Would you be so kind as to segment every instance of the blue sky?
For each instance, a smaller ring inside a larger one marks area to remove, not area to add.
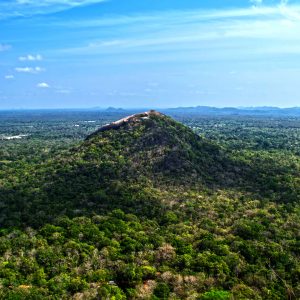
[[[126,107],[168,107],[205,105],[222,107],[229,106],[278,106],[283,107],[300,106],[300,1],[274,0],[202,0],[0,0],[0,109],[23,108]]]

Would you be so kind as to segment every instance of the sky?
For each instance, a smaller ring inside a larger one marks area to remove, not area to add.
[[[300,0],[125,0],[0,0],[0,109],[63,108],[121,107],[126,108],[140,107],[157,108],[184,106],[210,106],[223,107],[268,106],[289,107],[300,106]]]

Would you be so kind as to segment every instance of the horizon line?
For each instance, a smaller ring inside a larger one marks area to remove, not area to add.
[[[165,107],[114,107],[110,106],[106,107],[70,107],[40,108],[36,107],[30,108],[0,108],[0,111],[38,111],[45,110],[43,111],[58,110],[97,110],[101,111],[114,110],[122,110],[126,111],[135,110],[161,110],[184,109],[191,109],[202,108],[225,109],[250,110],[259,109],[275,109],[279,110],[294,109],[300,109],[300,106],[283,107],[275,106],[262,105],[262,106],[216,106],[201,105],[196,106],[187,106]]]

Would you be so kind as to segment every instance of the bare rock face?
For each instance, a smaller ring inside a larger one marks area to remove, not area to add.
[[[139,123],[150,118],[152,117],[150,116],[164,116],[164,115],[154,110],[150,110],[150,111],[142,113],[132,115],[119,120],[105,125],[98,130],[97,133],[102,132],[113,129],[118,129],[123,126],[127,124],[134,123]]]

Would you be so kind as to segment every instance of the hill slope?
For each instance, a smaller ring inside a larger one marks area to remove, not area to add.
[[[217,146],[208,141],[202,139],[190,129],[168,117],[155,111],[152,111],[134,115],[105,126],[87,138],[86,142],[82,145],[81,149],[85,154],[93,152],[97,147],[99,156],[93,156],[97,161],[105,150],[103,145],[112,147],[122,157],[128,162],[124,171],[126,176],[137,177],[144,175],[154,180],[171,180],[182,184],[199,182],[216,183],[222,179],[231,177],[233,164],[221,149]]]
[[[77,146],[38,166],[25,168],[16,175],[7,178],[6,183],[0,186],[0,220],[2,227],[0,231],[0,299],[230,299],[300,299],[299,223],[299,173],[296,166],[286,167],[269,158],[255,157],[256,153],[232,152],[194,134],[192,130],[157,112],[151,111],[125,118],[102,127]]]
[[[13,224],[20,221],[24,224],[37,224],[46,220],[50,221],[59,214],[66,214],[72,216],[77,214],[97,212],[116,207],[126,207],[135,212],[140,210],[144,213],[155,215],[162,209],[161,191],[181,187],[185,190],[189,187],[209,184],[211,185],[224,184],[233,180],[232,163],[218,146],[202,139],[188,128],[166,116],[154,111],[133,115],[103,127],[91,135],[77,147],[37,168],[28,174],[23,174],[22,181],[12,188],[3,191],[2,196],[5,204],[2,216],[4,224]]]
[[[3,208],[0,218],[0,223],[11,226],[19,224],[35,226],[54,219],[60,215],[74,216],[109,211],[114,208],[121,208],[127,211],[154,217],[180,198],[182,193],[193,190],[202,190],[230,189],[254,192],[263,195],[272,195],[279,201],[296,200],[299,194],[292,177],[285,174],[282,170],[273,167],[269,170],[261,163],[254,168],[242,158],[237,158],[211,142],[198,136],[189,128],[158,112],[150,111],[145,113],[136,114],[104,126],[90,136],[78,146],[50,161],[22,174],[19,181],[8,187],[3,187],[0,197]]]

